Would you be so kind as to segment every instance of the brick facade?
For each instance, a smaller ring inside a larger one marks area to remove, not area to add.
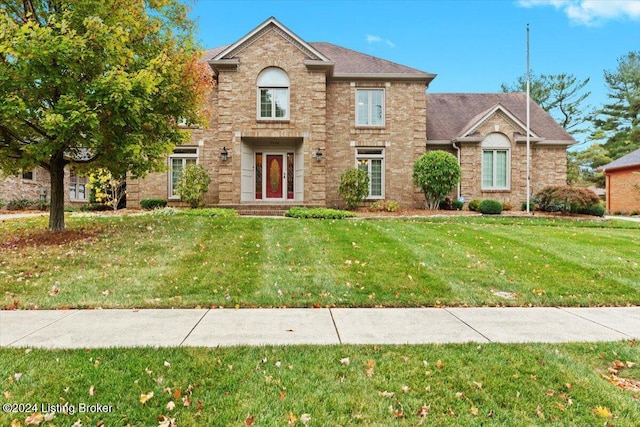
[[[640,214],[640,165],[608,171],[605,172],[606,180],[606,205],[607,211],[611,214]]]
[[[306,43],[275,20],[271,18],[234,44],[209,51],[207,59],[214,70],[216,85],[209,101],[212,108],[208,126],[191,130],[190,147],[197,149],[197,161],[207,169],[213,181],[204,202],[209,205],[232,206],[270,203],[261,195],[267,186],[259,178],[267,172],[258,166],[258,156],[280,157],[292,167],[286,172],[294,174],[292,193],[275,202],[311,206],[343,207],[344,203],[338,193],[340,177],[346,170],[355,167],[357,150],[371,149],[383,154],[384,199],[397,201],[403,207],[424,207],[424,196],[412,183],[413,163],[428,149],[444,149],[459,157],[462,170],[460,194],[467,201],[476,198],[492,198],[518,205],[526,198],[526,148],[522,137],[524,130],[521,123],[510,114],[511,107],[498,110],[476,123],[473,134],[457,140],[458,133],[429,142],[429,132],[439,128],[438,119],[434,125],[427,118],[437,115],[428,108],[426,89],[434,75],[325,43]],[[532,193],[546,186],[566,184],[566,147],[575,142],[536,105],[536,122],[541,133],[532,146],[531,166]],[[482,140],[492,133],[499,133],[510,139],[509,189],[497,191],[483,191],[481,186]],[[257,80],[261,72],[271,66],[284,71],[289,80],[289,117],[281,120],[258,119],[259,94]],[[128,207],[138,207],[141,198],[169,198],[169,158],[166,171],[150,174],[143,179],[128,179]],[[384,123],[380,126],[356,126],[356,92],[360,89],[380,89],[384,91]],[[507,94],[481,94],[472,99],[486,101],[490,98]],[[490,104],[473,112],[462,124],[486,110]],[[223,161],[220,154],[224,146],[228,152],[228,159]],[[321,162],[315,159],[318,149],[323,154]],[[461,101],[460,106],[468,107],[469,103]],[[179,204],[179,200],[169,200],[173,204]]]
[[[51,184],[49,172],[41,167],[34,169],[33,179],[23,179],[22,175],[14,176],[7,176],[0,180],[0,200],[5,204],[10,201],[20,199],[38,200],[45,198],[48,202],[50,199],[50,190]],[[71,206],[87,203],[87,200],[71,199],[70,188],[70,171],[66,168],[64,177],[65,199],[65,206]],[[88,190],[86,193],[88,199]]]

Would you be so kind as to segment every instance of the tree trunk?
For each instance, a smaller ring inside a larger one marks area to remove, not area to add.
[[[64,169],[65,167],[64,154],[61,150],[52,156],[50,165],[51,187],[51,197],[49,223],[49,231],[62,231],[65,229],[64,206],[64,197],[65,193],[64,178]]]

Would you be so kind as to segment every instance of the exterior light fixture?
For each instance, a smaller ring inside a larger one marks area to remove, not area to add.
[[[322,150],[319,148],[318,148],[315,154],[315,157],[318,162],[320,162],[322,160],[323,156]]]
[[[221,157],[222,161],[227,161],[228,159],[228,149],[227,151],[226,146],[224,146],[221,152]]]

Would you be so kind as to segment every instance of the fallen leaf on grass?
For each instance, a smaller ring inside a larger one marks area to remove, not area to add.
[[[169,412],[170,411],[174,410],[176,405],[175,404],[173,401],[169,401],[166,406],[166,408]]]
[[[311,415],[306,413],[305,413],[300,416],[300,421],[306,426],[308,425],[311,420]]]
[[[151,391],[149,393],[143,394],[140,395],[140,400],[139,398],[140,403],[144,404],[152,398],[153,398],[155,392]]]
[[[540,419],[544,420],[545,418],[545,416],[540,405],[539,404],[536,408],[536,414]]]
[[[95,394],[95,389],[93,385],[91,385],[89,391],[89,396],[94,396]]]
[[[246,425],[244,426],[250,426],[254,424],[255,418],[254,416],[248,416],[245,420],[244,424]]]
[[[345,366],[349,366],[350,362],[350,358],[348,357],[340,359],[340,363]]]
[[[376,363],[375,360],[368,360],[366,364],[365,365],[366,368],[365,373],[367,377],[371,377],[374,375]]]
[[[609,409],[605,407],[599,406],[597,406],[593,411],[593,413],[597,416],[601,418],[609,418],[613,417],[613,415]]]
[[[175,419],[166,417],[167,416],[161,416],[159,420],[159,422],[158,427],[178,427],[175,421]]]
[[[39,425],[44,421],[44,417],[43,414],[39,413],[34,413],[30,415],[25,419],[25,424],[28,425],[34,425],[38,426]]]
[[[386,391],[380,392],[378,392],[378,395],[381,397],[388,398],[392,398],[395,394],[394,392],[390,392],[385,390]]]
[[[20,421],[14,419],[11,423],[11,427],[22,427],[22,425]]]

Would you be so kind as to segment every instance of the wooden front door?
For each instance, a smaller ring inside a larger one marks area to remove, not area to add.
[[[282,154],[267,154],[266,157],[266,197],[273,199],[283,199],[283,186],[284,178],[283,163],[284,163]]]

